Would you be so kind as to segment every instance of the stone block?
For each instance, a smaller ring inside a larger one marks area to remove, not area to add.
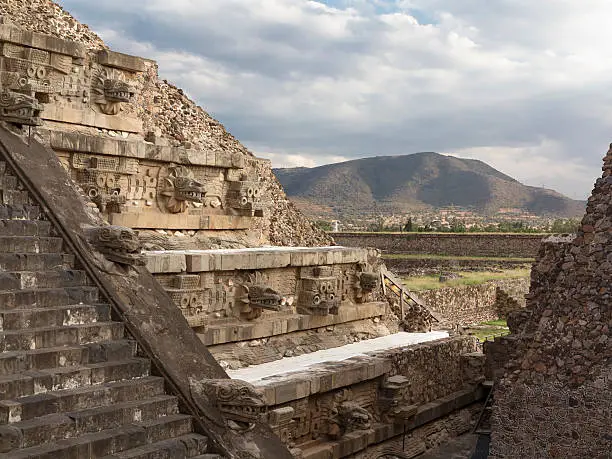
[[[142,121],[136,118],[132,118],[125,116],[118,117],[102,114],[90,109],[84,110],[67,107],[60,107],[55,105],[49,104],[42,113],[41,116],[44,120],[95,127],[97,128],[136,133],[142,133]]]
[[[281,404],[307,397],[310,395],[310,381],[301,379],[288,379],[275,385],[275,404]]]
[[[187,267],[187,272],[192,273],[196,273],[213,271],[217,269],[221,269],[221,263],[217,268],[217,260],[220,258],[213,254],[207,253],[185,253],[185,259]]]
[[[230,154],[225,152],[219,151],[220,152],[216,152],[215,161],[215,165],[218,167],[227,168],[231,168],[232,166],[232,159]]]
[[[269,424],[274,425],[278,425],[282,423],[290,422],[294,416],[295,411],[293,407],[288,406],[286,407],[278,408],[270,411],[268,420]]]
[[[149,271],[154,274],[159,273],[178,273],[187,271],[186,258],[183,253],[147,253],[145,257],[146,266]]]
[[[291,253],[291,265],[296,267],[305,266],[315,266],[319,264],[319,258],[317,253],[313,251],[301,250],[297,250],[292,252]]]
[[[332,443],[325,443],[327,444],[322,444],[311,447],[305,450],[303,455],[303,459],[334,459],[333,452]]]
[[[98,62],[103,65],[133,72],[143,72],[145,68],[144,61],[142,58],[108,50],[100,50],[98,53]]]
[[[88,49],[83,45],[72,41],[65,40],[41,33],[28,31],[4,22],[0,26],[0,40],[56,53],[79,58],[85,58]]]

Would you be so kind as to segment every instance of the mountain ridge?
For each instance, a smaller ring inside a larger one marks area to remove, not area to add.
[[[553,190],[525,185],[480,160],[462,158],[431,152],[421,152],[412,154],[389,156],[378,156],[352,160],[315,167],[279,168],[273,170],[288,195],[302,207],[306,207],[310,204],[327,207],[337,216],[362,215],[373,211],[391,214],[453,206],[469,208],[485,214],[495,213],[501,208],[520,208],[537,215],[548,215],[560,217],[576,217],[584,212],[585,202],[571,199]]]

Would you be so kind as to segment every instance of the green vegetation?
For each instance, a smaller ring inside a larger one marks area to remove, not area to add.
[[[497,320],[484,322],[467,330],[468,334],[473,335],[481,341],[483,341],[488,337],[490,340],[493,335],[508,334],[508,329],[506,320],[502,319]]]
[[[498,319],[496,320],[483,322],[482,324],[484,325],[488,325],[502,327],[507,327],[507,323],[506,319]]]
[[[550,228],[550,232],[555,234],[566,233],[573,233],[577,232],[580,226],[581,222],[579,219],[573,218],[568,219],[558,219],[553,221]]]
[[[529,277],[530,273],[530,269],[524,268],[501,270],[498,272],[458,272],[461,277],[454,279],[450,279],[445,282],[439,282],[439,275],[434,275],[403,278],[404,285],[409,289],[414,291],[431,290],[446,287],[450,287],[468,285],[479,285],[492,280],[507,279],[514,279],[518,278]]]
[[[546,235],[551,234],[574,233],[580,228],[580,219],[575,218],[559,219],[546,223],[541,222],[534,226],[522,221],[500,221],[496,223],[476,224],[468,228],[463,221],[456,219],[451,219],[448,226],[441,226],[433,223],[421,225],[416,225],[412,218],[408,218],[404,224],[400,224],[386,225],[384,217],[379,217],[376,221],[369,224],[365,230],[361,231],[350,231],[352,232],[375,233],[391,233],[395,234],[410,233],[446,234],[451,233],[506,234],[518,234],[522,233],[533,234],[541,234]]]
[[[315,226],[323,231],[327,231],[328,232],[332,231],[332,224],[330,221],[322,220],[316,220],[313,222]]]

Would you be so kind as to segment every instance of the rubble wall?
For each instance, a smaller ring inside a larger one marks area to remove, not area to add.
[[[537,253],[540,242],[544,236],[536,234],[505,234],[479,233],[452,234],[440,233],[436,234],[426,233],[332,233],[336,244],[353,247],[372,247],[380,250],[385,254],[411,254],[483,257],[503,257],[534,258]]]
[[[471,416],[460,410],[480,400],[483,394],[480,388],[481,367],[475,371],[471,359],[476,348],[475,338],[463,336],[394,349],[371,352],[342,361],[317,364],[305,371],[290,373],[264,379],[253,383],[262,390],[270,411],[269,421],[274,431],[285,443],[302,449],[304,458],[315,458],[319,457],[342,458],[390,440],[390,444],[404,432],[403,426],[396,422],[395,416],[406,416],[406,430],[422,443],[421,426],[431,425],[431,434],[443,430],[435,421],[452,413],[452,419],[462,424],[452,431],[452,435],[460,434],[470,428]],[[342,416],[343,408],[351,407],[353,417]],[[437,444],[433,435],[428,445]]]
[[[527,309],[512,320],[513,353],[505,367],[505,376],[495,393],[493,420],[492,457],[507,458],[590,457],[608,457],[612,448],[609,427],[612,423],[610,406],[612,343],[610,330],[612,323],[612,147],[604,158],[603,175],[596,182],[579,231],[575,237],[550,238],[542,244],[533,270]]]
[[[506,317],[509,312],[525,305],[524,295],[529,291],[529,279],[510,279],[488,282],[478,285],[469,285],[446,287],[418,292],[418,296],[435,312],[440,314],[451,323],[463,326]]]

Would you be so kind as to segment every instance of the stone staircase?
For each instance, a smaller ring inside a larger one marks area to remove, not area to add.
[[[127,336],[122,322],[113,321],[110,306],[104,302],[84,271],[75,267],[74,257],[65,252],[62,239],[55,236],[54,230],[14,177],[0,164],[0,458],[24,459],[71,458],[116,458],[147,459],[188,458],[209,459],[221,457],[208,452],[208,438],[193,431],[192,416],[180,414],[177,397],[166,394],[164,378],[151,376],[151,361],[139,356],[136,343]]]

